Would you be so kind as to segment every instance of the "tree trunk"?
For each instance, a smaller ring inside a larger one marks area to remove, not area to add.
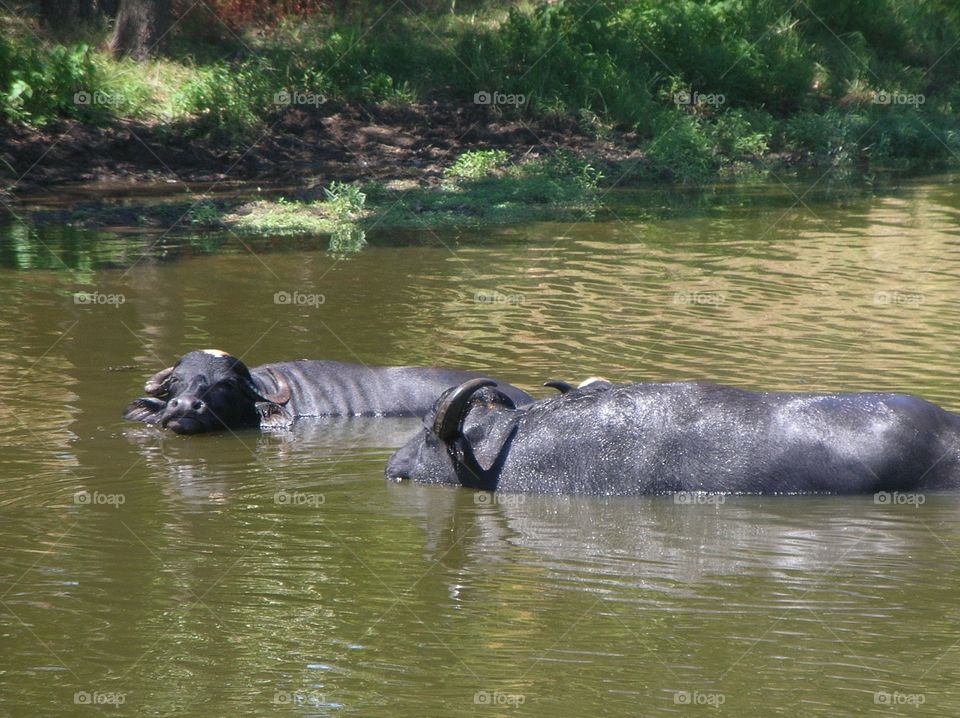
[[[130,56],[139,60],[146,59],[157,52],[161,41],[169,26],[170,18],[170,0],[120,0],[119,10],[116,20],[115,31],[110,43],[110,49],[115,55]]]

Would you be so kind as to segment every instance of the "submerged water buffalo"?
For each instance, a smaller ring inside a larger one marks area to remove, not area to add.
[[[479,376],[473,372],[434,368],[392,367],[372,367],[329,361],[304,360],[267,364],[250,370],[238,359],[217,349],[187,353],[173,366],[157,373],[146,382],[145,390],[149,396],[132,401],[122,413],[125,419],[159,425],[182,434],[200,433],[226,428],[287,426],[299,417],[390,416],[422,416],[430,409],[438,395],[447,389]],[[523,404],[534,400],[526,393],[508,384],[496,382],[497,388],[514,403]]]
[[[705,383],[647,383],[620,385],[597,381],[520,409],[489,380],[474,379],[444,393],[426,419],[425,428],[392,456],[385,472],[388,478],[451,484],[508,492],[615,495],[703,492],[762,494],[900,492],[960,487],[960,417],[921,399],[907,395],[874,393],[831,394],[759,393]]]

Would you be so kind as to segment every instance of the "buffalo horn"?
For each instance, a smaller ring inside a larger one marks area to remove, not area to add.
[[[170,376],[174,370],[174,367],[169,367],[159,372],[158,372],[148,379],[144,386],[146,393],[152,396],[159,396],[168,392],[168,388],[167,384]]]
[[[463,383],[448,393],[437,408],[432,430],[437,437],[446,442],[455,438],[459,433],[461,417],[472,395],[481,388],[495,386],[496,382],[490,379],[482,378],[476,378]]]
[[[551,381],[544,382],[543,386],[553,388],[557,390],[562,394],[566,394],[574,388],[572,385],[566,382],[558,380],[549,380]]]

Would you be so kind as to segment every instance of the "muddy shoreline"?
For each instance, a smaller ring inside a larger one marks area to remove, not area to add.
[[[194,184],[204,191],[215,185],[261,180],[274,185],[296,186],[311,195],[331,182],[415,180],[428,185],[439,181],[443,171],[461,152],[473,149],[505,149],[516,160],[535,158],[563,148],[588,158],[612,181],[642,168],[644,161],[636,136],[621,133],[601,139],[583,134],[572,120],[534,123],[498,117],[484,108],[433,105],[394,108],[351,106],[321,108],[313,112],[289,110],[247,141],[232,142],[227,138],[194,138],[184,129],[151,122],[121,121],[105,127],[92,127],[72,121],[59,122],[41,130],[0,125],[0,185],[8,196],[42,195],[70,185],[126,186],[145,183],[173,187],[180,183]]]

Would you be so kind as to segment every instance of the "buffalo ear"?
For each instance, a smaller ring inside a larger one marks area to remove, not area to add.
[[[164,410],[168,402],[153,398],[138,398],[130,403],[123,411],[123,418],[132,421],[140,421],[149,424],[157,423],[163,410]]]
[[[152,376],[145,384],[144,388],[147,394],[154,396],[160,396],[169,393],[169,379],[175,367],[169,367]]]
[[[272,367],[265,370],[277,385],[277,390],[271,393],[261,391],[255,379],[251,376],[242,381],[242,387],[248,396],[257,402],[266,402],[274,404],[283,405],[290,401],[291,395],[291,388],[285,376],[281,372],[275,371]]]
[[[504,422],[500,421],[491,426],[476,426],[466,430],[463,436],[480,468],[485,472],[490,471],[499,459],[517,428],[513,422]]]

